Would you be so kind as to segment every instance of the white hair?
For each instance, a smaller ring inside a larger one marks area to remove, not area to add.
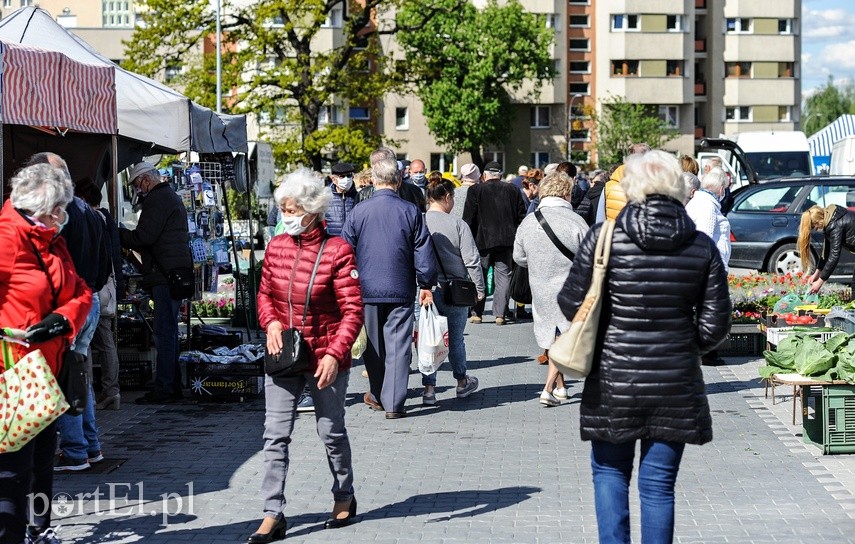
[[[369,161],[372,166],[379,160],[390,160],[396,163],[397,168],[397,158],[395,153],[392,149],[385,147],[380,147],[374,151],[370,154]]]
[[[718,193],[724,188],[728,186],[729,182],[726,174],[722,168],[714,167],[708,172],[704,174],[701,180],[701,187],[714,193]]]
[[[12,178],[11,183],[12,188],[10,198],[13,207],[29,213],[33,216],[49,215],[56,206],[66,207],[73,199],[73,187],[70,180],[62,170],[48,164],[35,164],[22,169]]]
[[[399,172],[396,161],[387,159],[379,159],[371,165],[372,177],[376,186],[396,186],[400,180],[399,176]]]
[[[691,172],[682,172],[682,178],[687,188],[688,194],[699,189],[701,184],[699,178]]]
[[[687,194],[687,188],[682,178],[682,170],[680,162],[671,154],[658,150],[652,150],[642,154],[638,153],[630,156],[626,162],[624,175],[621,181],[628,201],[634,203],[644,203],[649,195],[664,195],[683,202]]]
[[[322,177],[317,173],[305,167],[301,167],[287,175],[274,193],[274,199],[281,208],[286,199],[294,199],[297,205],[307,213],[325,215],[331,199],[331,191],[325,187]]]

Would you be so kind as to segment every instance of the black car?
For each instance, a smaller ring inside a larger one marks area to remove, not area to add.
[[[796,244],[801,213],[814,205],[827,206],[833,204],[855,210],[855,178],[850,177],[825,176],[821,177],[786,178],[747,186],[734,193],[734,204],[727,216],[731,227],[732,252],[729,261],[730,267],[748,268],[762,271],[783,273],[801,271],[800,255]],[[834,275],[851,276],[855,265],[855,256],[844,250]],[[811,241],[815,259],[821,253],[823,237],[821,233],[814,233]]]

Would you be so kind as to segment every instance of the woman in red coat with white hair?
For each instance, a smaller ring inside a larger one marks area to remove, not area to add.
[[[300,394],[307,384],[314,402],[318,434],[325,445],[333,482],[334,507],[324,527],[337,528],[352,523],[356,514],[350,445],[345,426],[345,398],[351,364],[351,349],[363,325],[363,304],[354,251],[342,238],[328,236],[322,223],[331,197],[320,176],[308,169],[300,169],[287,176],[274,195],[281,210],[284,233],[274,237],[267,246],[257,302],[259,323],[267,332],[267,350],[274,354],[282,350],[282,331],[291,327],[300,330],[307,343],[310,363],[306,371],[296,376],[282,377],[267,376],[265,384],[266,409],[263,483],[264,517],[258,530],[247,539],[250,544],[268,542],[284,538],[286,526],[283,510],[285,505],[284,489],[288,465],[288,449]],[[307,293],[316,260],[318,265],[311,292]]]

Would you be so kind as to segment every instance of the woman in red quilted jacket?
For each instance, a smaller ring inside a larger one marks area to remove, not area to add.
[[[282,350],[282,331],[292,327],[301,331],[309,347],[309,368],[299,375],[287,377],[266,377],[265,390],[266,408],[263,483],[264,517],[258,530],[248,538],[250,544],[269,542],[284,538],[286,526],[283,510],[285,505],[284,489],[288,465],[288,449],[300,393],[307,384],[314,402],[318,434],[325,445],[332,475],[334,506],[325,528],[339,528],[354,522],[357,504],[354,495],[350,444],[345,427],[345,398],[351,363],[351,349],[363,325],[363,306],[355,255],[350,245],[341,238],[328,236],[322,221],[331,197],[321,177],[307,169],[299,169],[286,177],[274,195],[282,213],[283,234],[274,237],[267,246],[257,302],[259,323],[266,330],[268,351],[275,355]],[[318,265],[309,297],[307,293],[316,260]]]

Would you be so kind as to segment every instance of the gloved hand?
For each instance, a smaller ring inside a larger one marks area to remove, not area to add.
[[[49,313],[43,320],[27,329],[26,334],[26,340],[32,343],[42,343],[60,335],[65,334],[71,331],[70,324],[64,316],[54,313]]]

